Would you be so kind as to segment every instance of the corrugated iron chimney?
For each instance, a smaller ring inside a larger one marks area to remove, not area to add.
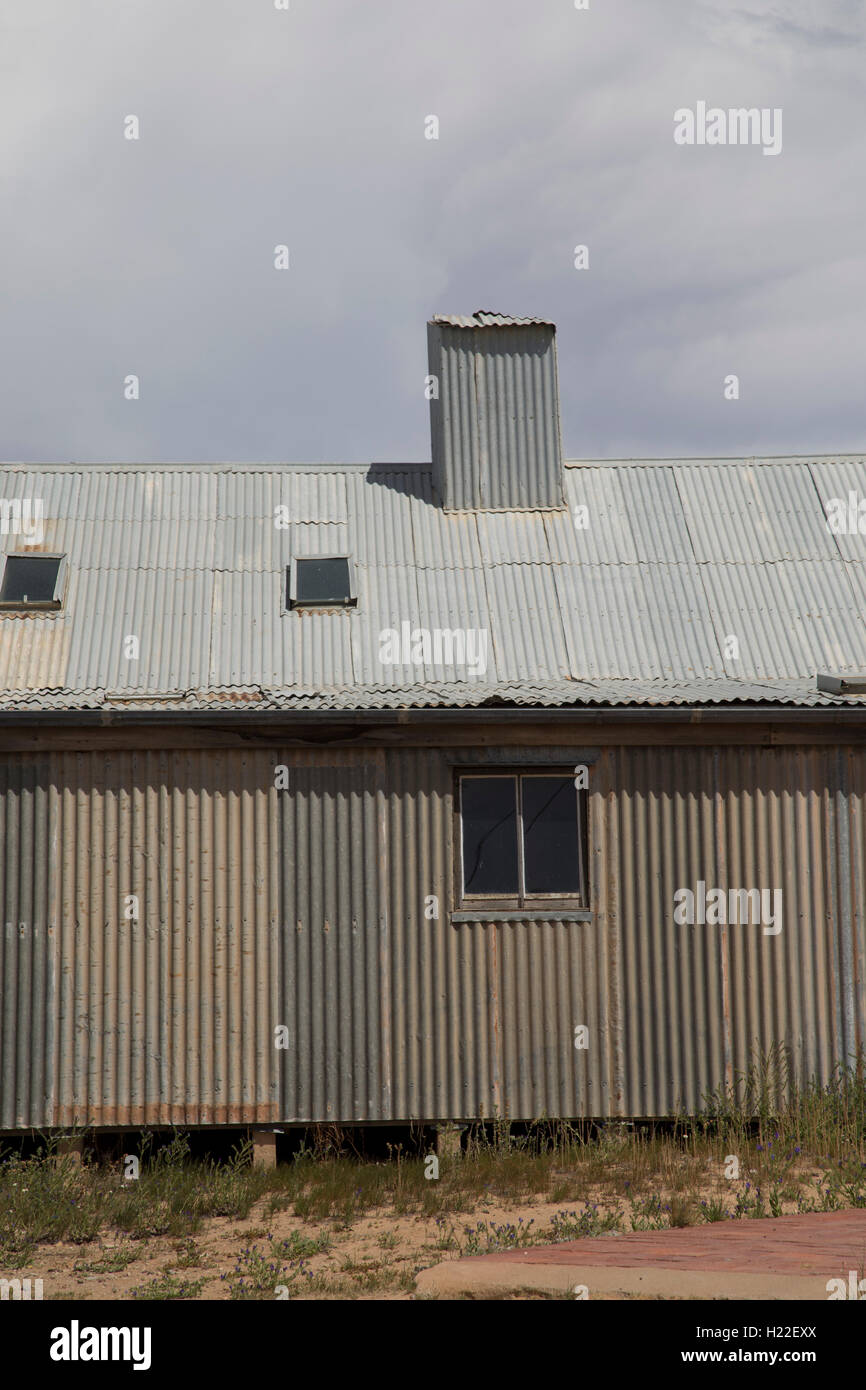
[[[521,319],[478,310],[471,316],[435,315],[428,323],[428,357],[431,382],[431,436],[434,485],[443,508],[450,510],[494,510],[560,508],[564,505],[555,334],[554,323],[536,318]]]

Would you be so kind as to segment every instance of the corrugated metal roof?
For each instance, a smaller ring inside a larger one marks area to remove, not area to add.
[[[709,607],[702,591],[699,567],[693,564],[666,564],[620,566],[604,565],[555,567],[556,585],[569,651],[569,669],[590,677],[614,679],[629,673],[633,678],[686,682],[691,679],[704,680],[723,675]]]
[[[504,327],[528,325],[539,325],[555,328],[555,323],[551,320],[535,317],[521,318],[486,310],[477,310],[471,315],[433,315],[430,323],[447,325],[453,327],[474,329],[484,327]]]
[[[724,464],[700,469],[679,469],[675,476],[697,562],[712,564],[722,558],[729,562],[760,563],[794,560],[836,559],[839,553],[821,508],[816,505],[815,486],[809,469],[781,465],[753,467],[747,464],[732,470]],[[720,554],[720,535],[724,536],[724,554]]]
[[[447,513],[436,503],[428,466],[141,466],[11,465],[0,470],[0,500],[40,499],[45,533],[34,546],[0,524],[0,552],[67,553],[69,578],[64,608],[55,614],[0,615],[0,709],[166,708],[370,709],[436,706],[766,703],[843,707],[852,700],[816,692],[816,672],[853,673],[866,669],[866,533],[833,533],[826,514],[833,498],[866,497],[866,459],[593,461],[566,465],[567,512]],[[343,553],[354,558],[359,606],[346,612],[285,612],[285,570],[293,554]],[[402,625],[410,630],[487,632],[484,670],[454,663],[454,643],[407,658]],[[399,661],[382,663],[382,632],[391,627],[401,634]],[[140,639],[137,661],[124,654],[130,636]]]
[[[533,682],[489,681],[435,682],[400,685],[373,684],[323,690],[307,685],[272,687],[242,685],[161,691],[158,699],[145,692],[140,698],[123,692],[94,689],[70,692],[50,687],[27,690],[3,699],[1,710],[14,710],[163,709],[204,710],[253,707],[275,712],[321,711],[358,712],[436,708],[466,709],[488,707],[568,708],[574,706],[667,708],[722,705],[845,708],[859,702],[816,690],[814,681],[766,681],[719,680],[686,682],[597,679],[593,681],[558,680]]]

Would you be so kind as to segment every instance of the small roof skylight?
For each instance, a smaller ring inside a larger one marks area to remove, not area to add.
[[[353,588],[351,562],[347,556],[317,556],[313,557],[295,557],[287,574],[289,608],[335,608],[356,606],[357,598]]]
[[[56,555],[14,555],[7,555],[0,590],[0,608],[19,610],[42,609],[59,609],[61,604],[62,583],[65,557]]]

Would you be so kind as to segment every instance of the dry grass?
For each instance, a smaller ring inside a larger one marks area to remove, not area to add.
[[[424,1155],[408,1155],[397,1145],[386,1161],[369,1161],[347,1151],[336,1128],[275,1171],[251,1167],[249,1146],[240,1146],[228,1163],[193,1162],[182,1133],[157,1155],[144,1152],[139,1181],[123,1182],[117,1169],[58,1158],[51,1144],[29,1161],[8,1155],[0,1164],[0,1274],[59,1257],[59,1268],[85,1290],[100,1289],[102,1296],[157,1298],[409,1297],[417,1270],[444,1258],[617,1231],[661,1229],[704,1222],[866,1206],[866,1089],[857,1071],[841,1072],[831,1086],[808,1088],[778,1104],[779,1068],[768,1067],[741,1081],[737,1092],[712,1096],[703,1114],[691,1120],[633,1129],[614,1124],[590,1136],[575,1126],[541,1122],[518,1134],[507,1123],[470,1129],[463,1153],[440,1161],[438,1180],[425,1177]]]

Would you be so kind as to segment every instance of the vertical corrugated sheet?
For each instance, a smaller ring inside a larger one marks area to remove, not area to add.
[[[827,1079],[865,1043],[863,898],[866,891],[866,752],[853,748],[667,748],[483,747],[465,749],[185,751],[6,755],[0,762],[0,891],[3,907],[0,1129],[49,1124],[217,1124],[614,1114],[655,1115],[692,1109],[776,1047],[786,1050],[792,1080]],[[587,919],[450,920],[454,905],[454,780],[458,766],[570,765],[591,761],[589,808],[590,913]],[[768,936],[759,924],[679,925],[674,920],[675,893],[703,881],[709,888],[783,890],[782,931]],[[289,1050],[274,1049],[274,1027],[288,1027]],[[288,789],[277,791],[273,774],[280,763],[288,768]],[[574,1049],[575,1026],[588,1027],[589,1048]]]
[[[732,677],[770,679],[801,672],[866,670],[866,626],[862,614],[862,591],[857,602],[847,576],[840,575],[838,562],[811,560],[791,560],[768,564],[723,564],[699,566],[703,588],[722,651],[729,634],[737,637],[740,649],[736,658],[726,657],[726,667]],[[862,573],[862,565],[847,565],[849,572]]]
[[[837,550],[846,561],[862,562],[866,557],[866,520],[863,516],[863,503],[866,498],[866,460],[862,457],[849,457],[837,460],[825,460],[817,459],[809,464],[809,472],[821,504],[823,523]],[[831,530],[831,526],[838,527],[841,520],[843,529]]]
[[[519,681],[525,678],[527,671],[537,671],[543,679],[552,679],[569,674],[569,662],[561,611],[558,603],[553,569],[536,565],[510,564],[493,566],[486,572],[485,581],[492,612],[510,612],[516,619],[507,626],[501,625],[492,632],[497,674],[500,680]]]
[[[58,1096],[53,1121],[60,1124],[240,1123],[277,1117],[277,1082],[273,1032],[276,993],[277,899],[276,797],[272,754],[195,752],[60,754],[55,762],[59,871],[57,1019],[54,1062]]]
[[[602,835],[612,931],[620,955],[615,979],[622,1021],[622,1113],[657,1115],[699,1107],[712,1088],[741,1076],[775,1049],[784,1049],[791,1080],[829,1079],[836,1062],[849,1060],[866,1039],[862,979],[864,946],[861,914],[853,911],[853,888],[864,881],[863,807],[864,759],[859,750],[679,749],[618,749],[601,759],[608,788]],[[675,892],[703,881],[709,888],[783,890],[782,931],[770,936],[759,924],[679,925],[674,920]],[[857,762],[858,796],[849,796],[850,760]]]
[[[626,665],[646,679],[666,678],[686,682],[724,674],[709,605],[701,585],[700,568],[693,564],[638,564],[620,567],[567,564],[553,567],[556,590],[556,610],[561,616],[568,651],[567,669],[586,678],[607,677],[613,667]]]
[[[30,756],[7,756],[0,760],[0,907],[3,911],[0,968],[0,1128],[8,1129],[43,1125],[51,1122],[54,1084],[53,1051],[56,1014],[55,987],[55,949],[56,877],[54,855],[56,828],[47,760]]]
[[[449,648],[442,646],[443,661],[438,665],[433,661],[423,667],[423,678],[428,681],[479,680],[492,683],[497,677],[497,671],[489,599],[484,573],[481,569],[446,570],[436,573],[421,568],[417,573],[418,603],[418,624],[430,630],[458,631],[465,641],[462,651],[467,657],[465,663],[449,659]],[[457,645],[452,651],[458,657],[462,650]],[[472,631],[470,650],[467,628]],[[477,659],[473,662],[469,660],[470,655]]]
[[[431,400],[431,436],[435,487],[446,508],[458,510],[477,508],[558,508],[564,504],[554,328],[537,323],[495,328],[463,328],[432,322],[428,326],[429,371],[439,382],[439,398]]]
[[[348,549],[342,553],[351,554],[357,564],[367,566],[409,566],[415,563],[412,518],[413,497],[418,497],[419,475],[410,471],[402,472],[396,468],[385,470],[355,471],[346,475],[347,502],[349,507]]]
[[[395,1118],[448,1116],[456,1118],[502,1115],[514,1118],[606,1112],[609,1083],[608,947],[599,921],[571,922],[534,917],[519,921],[452,922],[454,857],[452,833],[454,757],[443,751],[427,749],[387,753],[389,892],[392,950],[390,993],[393,1013],[393,1113]],[[474,750],[459,760],[493,767],[505,760],[505,750]],[[506,750],[510,757],[562,762],[563,750]],[[586,1023],[592,1041],[588,1051],[574,1048],[574,1029]]]
[[[772,682],[814,684],[816,670],[856,672],[866,667],[866,534],[830,534],[825,511],[833,498],[866,497],[866,467],[860,458],[841,461],[586,463],[565,468],[566,509],[445,511],[435,498],[430,470],[405,465],[337,468],[237,466],[30,469],[24,466],[0,470],[0,569],[10,552],[65,553],[67,581],[61,610],[0,613],[0,700],[30,692],[34,704],[100,706],[117,691],[151,699],[261,684],[274,694],[330,691],[349,703],[362,685],[382,686],[378,633],[401,623],[438,626],[436,612],[452,613],[467,571],[466,594],[483,592],[496,670],[490,680],[532,691],[546,679],[634,681],[646,697],[658,682],[720,682],[719,698],[731,698],[730,683]],[[350,554],[359,585],[353,612],[285,612],[285,575],[292,555]],[[44,536],[36,545],[19,532],[13,503],[44,505]],[[384,683],[413,685],[413,702],[422,702],[431,667],[408,662]],[[533,328],[461,329],[444,325],[444,331],[467,337],[541,331]],[[126,659],[125,638],[139,637],[139,659]],[[453,627],[477,626],[471,615],[457,614]],[[369,689],[360,693],[369,708],[378,702]],[[526,636],[527,614],[538,631]]]
[[[289,1048],[279,1054],[282,1065],[281,1111],[283,1120],[376,1120],[392,1116],[389,997],[389,919],[384,885],[387,877],[381,760],[336,752],[329,755],[285,753],[290,772],[289,790],[279,796],[282,900],[282,951],[280,1021],[288,1027]]]
[[[768,563],[787,560],[822,560],[839,558],[836,546],[816,501],[814,480],[807,469],[767,463],[759,465],[744,464],[734,470],[724,464],[677,470],[676,481],[696,561],[715,565],[721,557],[731,563]]]
[[[565,495],[568,508],[561,512],[548,512],[543,516],[551,558],[554,564],[613,565],[619,568],[637,563],[640,558],[635,543],[631,521],[632,507],[626,501],[618,469],[582,467],[565,469]]]
[[[254,685],[287,686],[292,684],[313,690],[319,688],[323,668],[337,673],[340,681],[350,687],[355,677],[353,654],[353,626],[356,621],[355,610],[325,614],[313,610],[284,612],[286,574],[279,570],[263,573],[249,570],[217,573],[214,577],[214,624],[208,683],[213,687]],[[250,616],[269,611],[278,613],[273,624]]]

